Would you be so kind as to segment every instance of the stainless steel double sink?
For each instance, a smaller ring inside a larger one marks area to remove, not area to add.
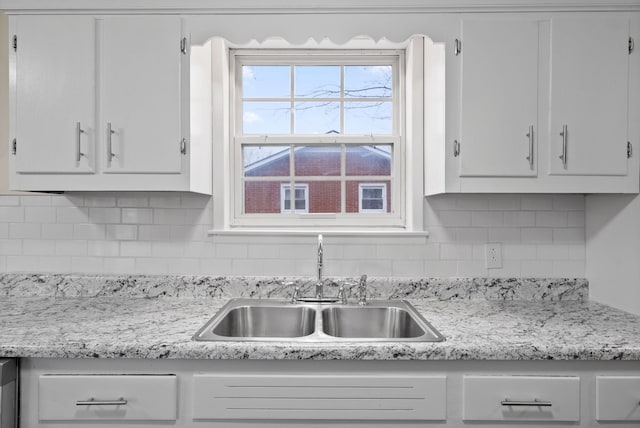
[[[254,341],[323,342],[438,342],[446,339],[423,318],[411,304],[405,301],[384,300],[370,301],[367,305],[345,304],[291,303],[277,300],[259,299],[232,299],[195,334],[194,341]]]

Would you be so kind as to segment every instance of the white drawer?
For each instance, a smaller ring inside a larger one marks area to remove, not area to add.
[[[640,376],[596,376],[596,419],[600,421],[640,421]]]
[[[507,376],[465,376],[463,382],[463,419],[481,421],[579,421],[580,405],[580,382],[578,377]],[[536,400],[541,403],[536,405]]]
[[[38,413],[40,421],[69,420],[148,420],[155,421],[176,419],[177,395],[177,383],[175,375],[43,375],[39,377],[38,402]],[[91,400],[97,404],[88,404]]]
[[[446,420],[446,376],[372,374],[368,375],[280,375],[258,374],[237,375],[211,374],[196,374],[194,378],[194,419],[216,419],[271,420],[280,419],[345,420]]]

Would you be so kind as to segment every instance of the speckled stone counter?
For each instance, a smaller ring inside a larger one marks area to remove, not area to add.
[[[410,301],[429,322],[448,339],[440,343],[327,343],[305,344],[289,342],[194,342],[191,337],[230,297],[287,298],[292,287],[283,279],[213,278],[205,277],[78,277],[59,275],[28,275],[2,274],[0,280],[0,356],[12,357],[74,358],[264,359],[371,360],[640,360],[640,317],[599,304],[585,301],[589,283],[580,279],[543,280],[509,279],[390,280],[372,279],[369,287],[374,298],[404,298]],[[296,279],[306,290],[312,281]]]
[[[432,360],[640,360],[640,318],[599,304],[580,301],[511,301],[469,300],[465,301],[409,300],[447,339],[444,343],[397,343],[301,344],[297,343],[194,342],[190,337],[227,301],[219,299],[160,299],[107,297],[55,299],[38,297],[34,298],[0,298],[0,356],[58,358],[162,358],[185,359],[263,359]]]

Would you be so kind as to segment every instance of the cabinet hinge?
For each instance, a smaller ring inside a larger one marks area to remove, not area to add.
[[[633,153],[633,149],[632,144],[631,142],[627,142],[627,158],[631,158]]]
[[[458,157],[460,154],[460,143],[458,140],[454,140],[453,145],[453,153],[454,157]]]
[[[181,154],[186,155],[187,151],[187,142],[186,138],[183,138],[180,143],[180,152]]]
[[[185,37],[181,39],[180,45],[180,49],[182,54],[185,55],[187,54],[187,38]]]
[[[628,46],[628,50],[630,55],[634,50],[634,39],[631,37],[629,37]]]
[[[460,55],[461,51],[461,40],[459,39],[455,39],[454,46],[454,55],[456,56]]]
[[[12,45],[14,52],[17,52],[17,48],[18,42],[17,35],[14,35],[12,41]]]
[[[12,155],[16,155],[17,153],[17,139],[14,138],[12,141],[11,146],[11,153]]]

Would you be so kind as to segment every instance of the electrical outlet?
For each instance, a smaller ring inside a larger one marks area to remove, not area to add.
[[[486,243],[485,246],[485,258],[486,268],[491,269],[502,268],[502,264],[501,243]]]

